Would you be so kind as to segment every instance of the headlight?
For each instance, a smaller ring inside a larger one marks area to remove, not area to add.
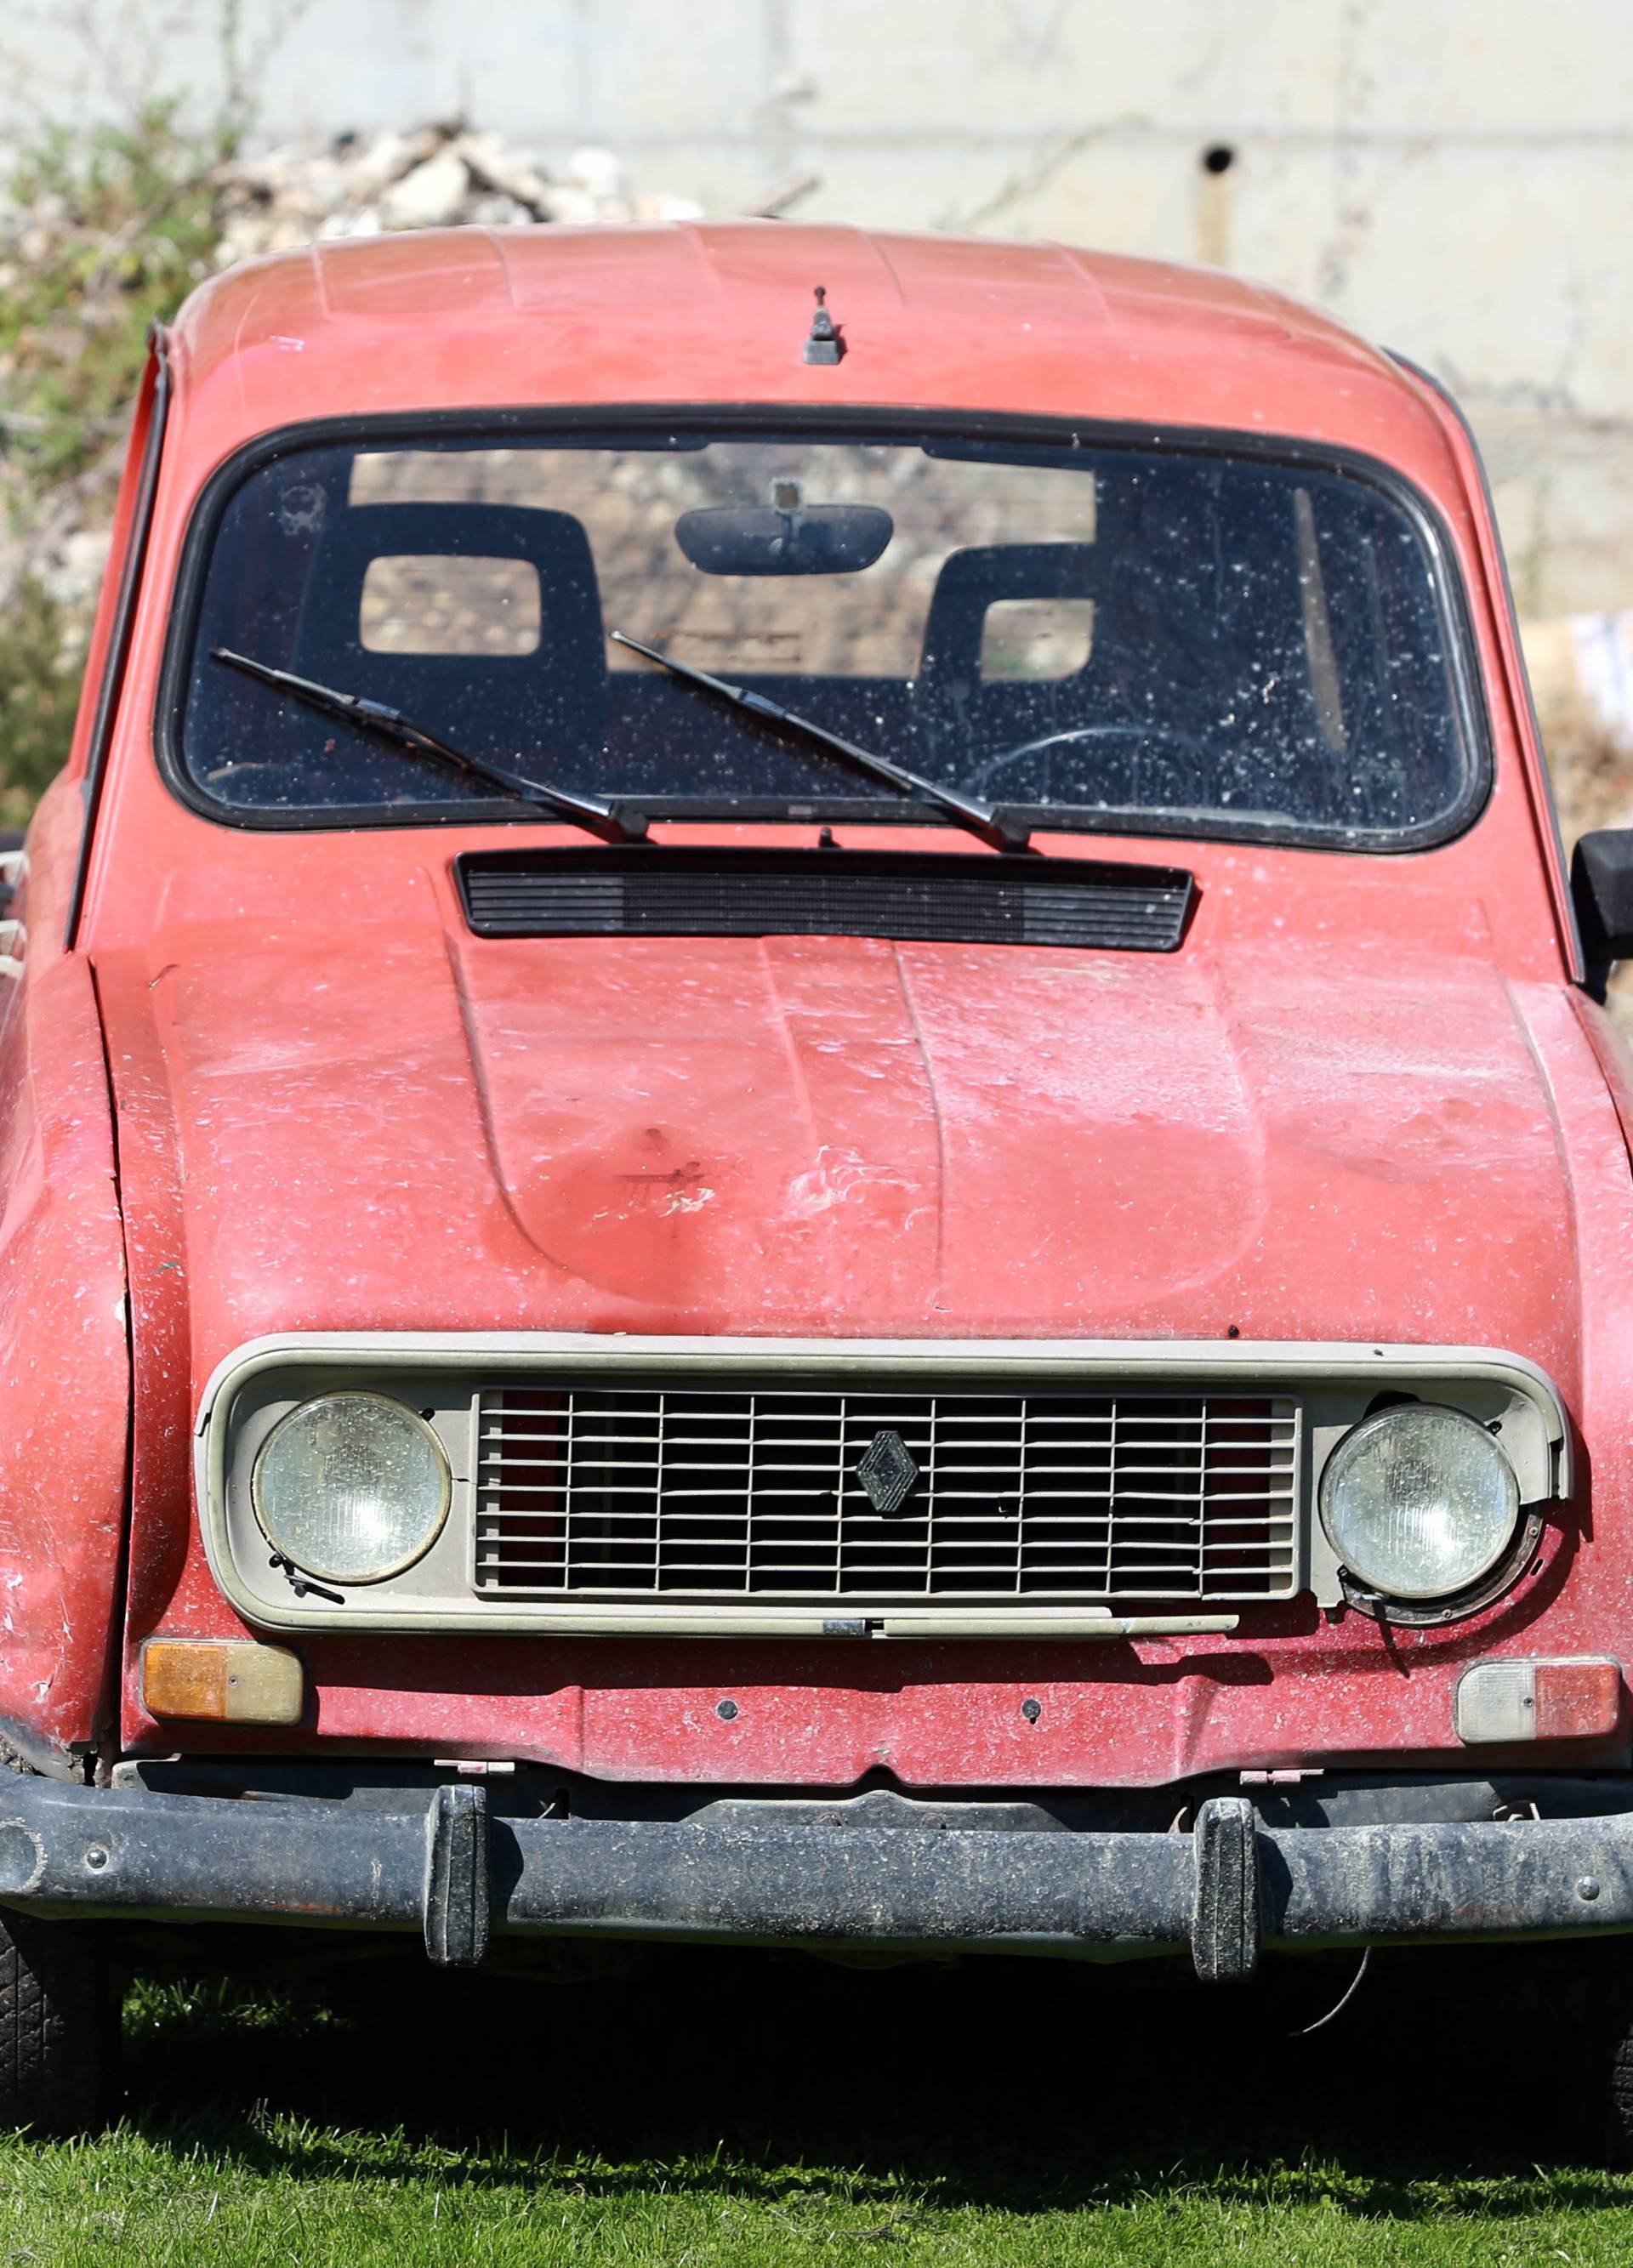
[[[1503,1450],[1482,1425],[1458,1410],[1420,1403],[1396,1407],[1363,1420],[1340,1444],[1327,1462],[1320,1486],[1320,1511],[1326,1533],[1341,1562],[1369,1588],[1411,1601],[1458,1593],[1475,1582],[1500,1560],[1514,1535],[1519,1507],[1516,1475]]]
[[[421,1557],[434,1542],[447,1517],[451,1492],[450,1469],[432,1426],[403,1405],[382,1394],[343,1390],[307,1402],[286,1415],[271,1432],[256,1458],[251,1479],[255,1517],[274,1549],[303,1572],[340,1582],[368,1583],[395,1574]]]

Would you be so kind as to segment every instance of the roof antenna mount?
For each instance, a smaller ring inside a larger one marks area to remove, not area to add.
[[[816,308],[810,329],[803,346],[802,361],[808,364],[838,364],[846,352],[846,343],[825,304],[825,286],[815,286]]]

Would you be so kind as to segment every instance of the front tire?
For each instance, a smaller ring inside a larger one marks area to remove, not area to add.
[[[55,2135],[85,2132],[103,2123],[115,2092],[118,2055],[118,2018],[101,1933],[96,1925],[48,1921],[0,1907],[0,2131],[23,2125]]]
[[[1586,2122],[1590,2141],[1596,2143],[1599,2160],[1615,2170],[1633,2169],[1633,2014],[1624,1999],[1609,2021],[1596,2025],[1598,2053],[1590,2059],[1590,2094]]]

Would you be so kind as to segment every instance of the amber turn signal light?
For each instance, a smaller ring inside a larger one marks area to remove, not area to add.
[[[288,1727],[299,1723],[304,1707],[304,1673],[299,1658],[287,1649],[245,1641],[154,1640],[144,1646],[142,1664],[142,1692],[146,1707],[153,1717]]]

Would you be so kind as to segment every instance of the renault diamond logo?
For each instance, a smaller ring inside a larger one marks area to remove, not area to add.
[[[856,1474],[876,1511],[885,1518],[896,1513],[912,1492],[920,1477],[919,1469],[898,1433],[886,1430],[876,1433],[857,1464]]]

